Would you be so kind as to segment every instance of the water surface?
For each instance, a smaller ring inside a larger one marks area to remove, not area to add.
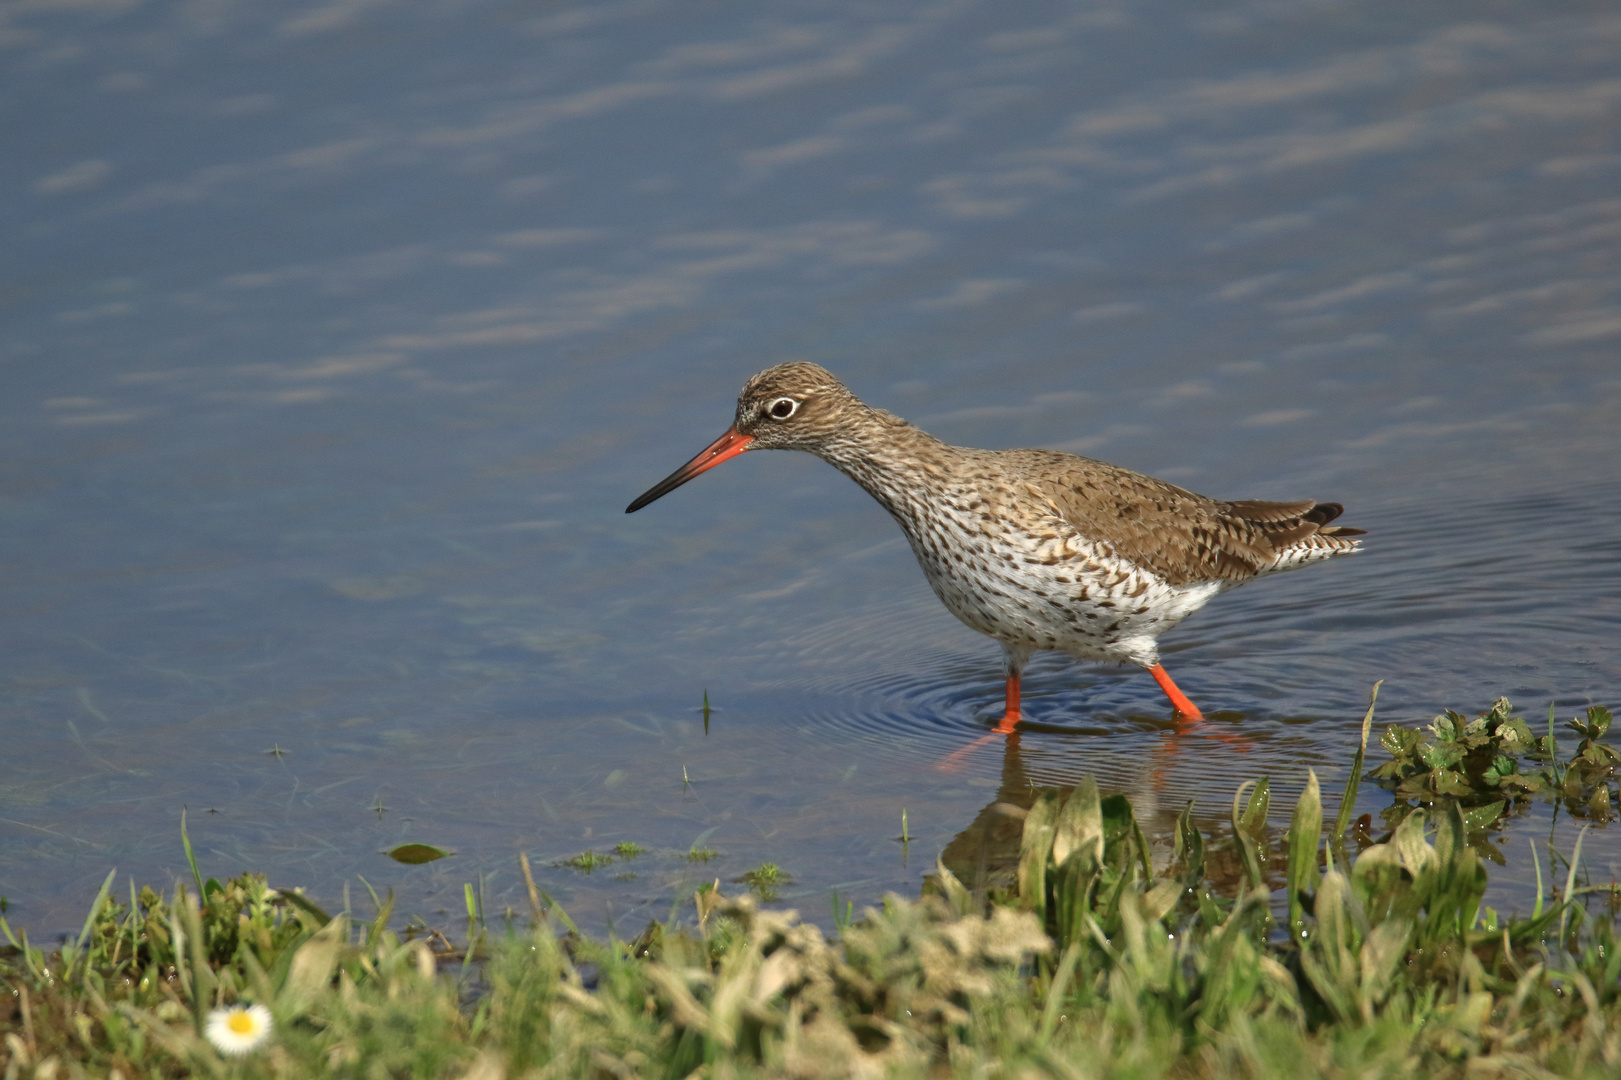
[[[1240,780],[1271,776],[1283,815],[1311,769],[1341,785],[1371,685],[1382,678],[1381,718],[1411,723],[1508,696],[1533,716],[1621,702],[1621,438],[1620,19],[1609,4],[1119,3],[731,3],[170,5],[110,2],[0,10],[0,731],[0,895],[37,935],[74,926],[108,867],[158,883],[183,873],[181,808],[207,874],[260,870],[332,903],[361,877],[438,926],[478,881],[490,910],[523,905],[517,852],[581,921],[633,930],[705,881],[776,861],[795,877],[783,898],[825,919],[832,891],[861,903],[915,889],[936,854],[1011,788],[1096,776],[1163,829],[1189,799],[1215,825]],[[938,606],[892,522],[848,480],[805,454],[749,454],[628,519],[624,504],[719,433],[748,374],[789,357],[825,364],[862,396],[962,445],[1051,447],[1105,458],[1221,498],[1334,498],[1369,535],[1366,552],[1226,595],[1164,640],[1167,667],[1212,721],[1181,732],[1146,675],[1046,657],[1027,679],[1028,730],[1013,753],[992,744],[947,776],[931,766],[982,735],[1000,705],[999,650]],[[1509,823],[1490,903],[1528,908],[1528,836],[1571,848],[1574,824],[1540,810]],[[587,876],[552,862],[624,839],[650,853]],[[454,859],[402,868],[380,853],[407,840],[455,849]],[[1614,827],[1587,835],[1593,877],[1621,871]],[[721,853],[703,865],[682,857],[695,842]]]

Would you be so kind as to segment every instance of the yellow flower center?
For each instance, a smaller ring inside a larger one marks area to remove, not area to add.
[[[233,1010],[227,1018],[227,1026],[234,1034],[243,1035],[251,1035],[255,1029],[255,1023],[253,1017],[245,1010]]]

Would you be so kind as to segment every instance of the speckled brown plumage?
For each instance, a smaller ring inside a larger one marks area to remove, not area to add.
[[[1220,592],[1258,577],[1356,550],[1359,530],[1330,525],[1344,509],[1337,503],[1215,500],[1105,462],[1039,448],[990,451],[950,446],[890,413],[864,405],[827,371],[811,363],[788,363],[771,368],[750,379],[739,398],[734,426],[718,442],[628,507],[632,512],[708,468],[747,449],[800,449],[817,454],[858,482],[897,519],[936,595],[966,624],[1000,641],[1006,654],[1009,698],[1004,730],[1018,717],[1018,676],[1032,651],[1050,648],[1088,659],[1138,664],[1151,670],[1181,712],[1198,715],[1158,664],[1157,637]]]

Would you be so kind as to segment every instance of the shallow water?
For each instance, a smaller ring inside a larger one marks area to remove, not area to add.
[[[36,937],[72,926],[110,866],[148,882],[186,874],[178,834],[182,806],[205,874],[260,870],[331,903],[361,878],[439,926],[480,881],[488,910],[524,906],[516,853],[582,922],[632,931],[705,881],[773,860],[794,876],[782,898],[825,920],[832,891],[859,904],[915,889],[939,852],[1010,789],[1093,774],[1163,828],[1191,797],[1215,826],[1240,781],[1270,775],[1281,821],[1311,767],[1337,792],[1376,679],[1382,720],[1413,723],[1507,695],[1532,716],[1621,702],[1621,436],[1621,84],[1613,72],[1621,25],[1610,4],[1236,3],[984,4],[706,3],[169,6],[110,2],[0,11],[0,603],[0,894]],[[865,398],[962,445],[1045,446],[1099,456],[1222,498],[1334,498],[1369,536],[1364,553],[1227,594],[1164,640],[1167,666],[1212,721],[1181,732],[1146,675],[1045,657],[1032,668],[1017,752],[989,743],[950,775],[932,766],[982,736],[1000,701],[999,651],[938,606],[893,524],[854,484],[805,454],[749,454],[629,518],[624,504],[723,430],[745,376],[791,356],[828,365]],[[1507,824],[1491,904],[1530,905],[1529,836],[1570,851],[1577,828],[1540,808]],[[626,838],[651,851],[588,876],[551,863]],[[1614,825],[1584,840],[1593,879],[1621,871]],[[455,849],[454,859],[403,868],[380,853],[407,840]],[[707,865],[683,858],[695,841],[721,853]]]

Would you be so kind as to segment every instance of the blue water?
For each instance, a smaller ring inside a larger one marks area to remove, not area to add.
[[[794,876],[782,899],[824,918],[833,890],[859,904],[915,888],[939,851],[1011,786],[1096,775],[1163,831],[1190,797],[1215,825],[1240,781],[1270,775],[1284,816],[1309,767],[1337,791],[1374,681],[1383,720],[1413,723],[1508,696],[1533,717],[1621,703],[1621,360],[1621,20],[1609,4],[1121,3],[729,3],[172,5],[109,2],[0,12],[0,896],[36,936],[75,926],[108,868],[158,883],[188,875],[178,837],[182,807],[205,875],[261,870],[332,905],[360,879],[400,895],[400,911],[445,926],[476,882],[490,911],[525,906],[516,853],[582,922],[633,931],[705,882],[773,860]],[[1364,553],[1226,595],[1164,640],[1167,667],[1213,720],[1180,734],[1146,675],[1045,658],[1026,680],[1031,729],[1012,756],[990,745],[949,775],[933,764],[982,735],[1000,705],[999,651],[938,606],[893,524],[857,487],[806,454],[748,454],[629,518],[623,506],[722,431],[745,377],[788,357],[825,364],[862,396],[962,445],[1054,447],[1108,459],[1221,498],[1333,498],[1369,536]],[[1529,836],[1569,851],[1580,824],[1541,809],[1509,822],[1490,903],[1529,907]],[[651,851],[588,876],[552,863],[624,838]],[[1594,879],[1621,871],[1614,825],[1583,842]],[[454,849],[453,859],[404,868],[381,853],[404,840]]]

